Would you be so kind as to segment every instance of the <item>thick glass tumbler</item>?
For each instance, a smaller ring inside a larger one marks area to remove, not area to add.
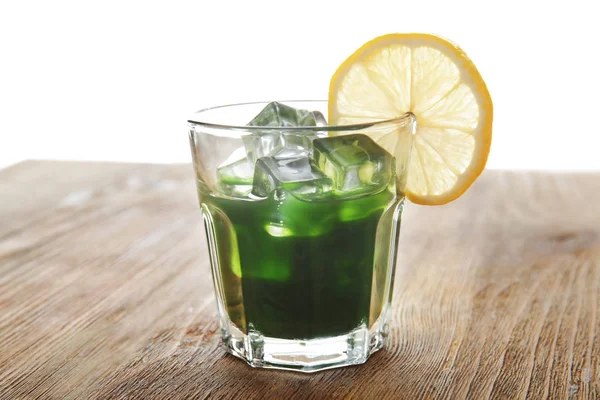
[[[246,126],[268,103],[253,103],[224,106],[198,111],[189,121],[189,134],[201,208],[204,222],[224,347],[230,353],[245,360],[253,367],[289,369],[310,372],[330,368],[364,363],[372,353],[382,348],[385,342],[393,284],[401,216],[404,199],[403,191],[415,123],[414,116],[408,114],[402,118],[341,126],[325,126],[327,102],[321,101],[282,102],[291,107],[312,110],[320,123],[315,126]],[[377,138],[385,138],[387,151],[380,147]]]

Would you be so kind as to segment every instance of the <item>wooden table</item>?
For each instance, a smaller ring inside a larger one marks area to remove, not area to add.
[[[0,398],[138,398],[143,399],[216,398],[315,398],[459,398],[600,398],[600,174],[560,174],[488,171],[460,200],[443,207],[419,207],[409,203],[403,221],[390,344],[362,366],[308,374],[253,369],[219,349],[219,333],[203,230],[191,165],[164,166],[123,164],[29,161],[0,171]]]

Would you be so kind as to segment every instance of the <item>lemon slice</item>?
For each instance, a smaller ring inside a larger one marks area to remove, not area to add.
[[[410,153],[399,149],[400,143],[410,143],[398,136],[408,134],[397,131],[376,131],[369,135],[383,147],[396,156],[398,166],[408,161],[409,165],[405,191],[407,198],[415,203],[427,205],[438,205],[447,203],[461,196],[484,170],[491,143],[493,111],[491,98],[483,80],[472,62],[461,49],[447,41],[436,36],[427,34],[391,34],[376,38],[362,46],[341,65],[332,77],[329,92],[329,124],[342,125],[393,119],[411,112],[416,118],[416,131]]]

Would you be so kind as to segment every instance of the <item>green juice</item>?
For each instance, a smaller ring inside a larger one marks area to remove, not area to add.
[[[302,199],[285,189],[278,188],[264,198],[254,199],[220,197],[200,188],[200,195],[217,289],[221,294],[229,321],[243,332],[257,331],[264,336],[287,339],[312,339],[346,334],[356,328],[373,326],[390,298],[393,263],[390,257],[395,257],[397,234],[403,197],[396,194],[395,185],[390,185],[377,192],[349,198],[333,194],[316,200]]]

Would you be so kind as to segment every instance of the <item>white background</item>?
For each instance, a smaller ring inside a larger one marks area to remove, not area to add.
[[[327,98],[328,81],[339,64],[359,46],[378,35],[395,32],[426,32],[438,34],[458,43],[475,63],[489,87],[495,107],[494,135],[488,168],[533,169],[600,169],[597,142],[600,131],[600,19],[592,2],[510,1],[372,1],[216,1],[58,1],[3,1],[0,5],[0,168],[25,159],[62,159],[146,162],[186,162],[190,161],[185,120],[191,112],[207,106],[242,101]]]

